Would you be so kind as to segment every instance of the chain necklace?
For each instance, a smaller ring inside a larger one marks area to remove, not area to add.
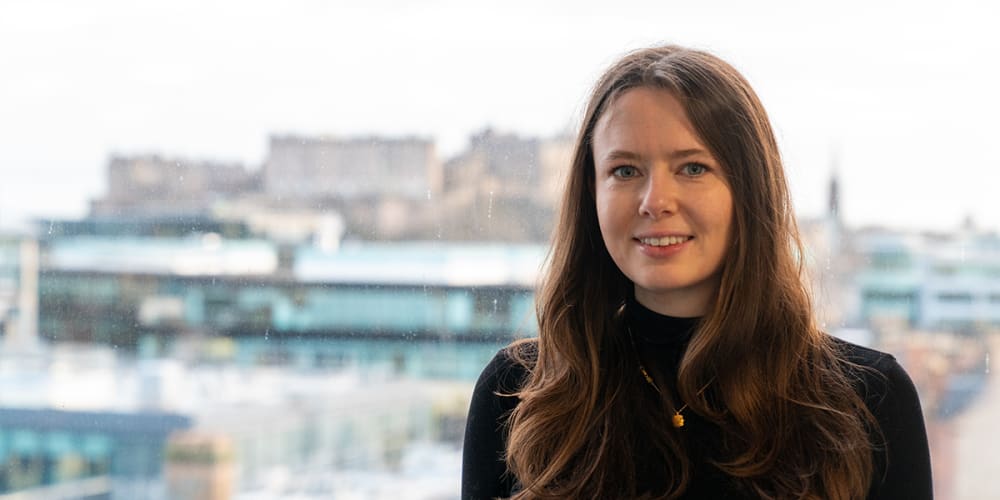
[[[662,397],[663,394],[643,365],[631,330],[628,326],[627,329],[632,347],[638,361],[638,367],[645,381]],[[682,428],[685,424],[685,420],[682,412],[689,407],[685,402],[674,414],[671,419],[673,427],[678,428]],[[697,395],[701,395],[714,380],[714,376],[698,391]]]

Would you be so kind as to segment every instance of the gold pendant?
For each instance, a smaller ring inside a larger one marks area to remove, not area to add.
[[[685,425],[685,421],[683,415],[678,412],[672,417],[672,423],[675,428],[680,428],[684,426]]]

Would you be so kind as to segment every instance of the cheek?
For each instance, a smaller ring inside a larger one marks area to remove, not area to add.
[[[714,198],[711,204],[706,206],[707,210],[701,212],[702,218],[700,222],[704,229],[709,229],[714,234],[713,239],[719,243],[716,244],[724,249],[730,248],[734,237],[735,224],[732,201],[727,192],[725,195],[720,195]]]
[[[599,205],[597,209],[598,226],[603,242],[604,240],[606,247],[609,241],[609,231],[613,231],[615,224],[609,220],[609,215],[606,210]]]
[[[598,195],[596,207],[597,219],[601,242],[608,253],[610,255],[616,266],[619,266],[621,232],[624,230],[622,221],[617,215],[613,205],[608,203],[608,198],[602,198]]]
[[[724,245],[724,253],[728,255],[729,249],[733,247],[736,235],[736,222],[734,218],[735,216],[732,210],[731,202],[726,204],[720,212],[719,216],[720,224],[720,231],[722,234]]]
[[[717,208],[716,213],[714,216],[719,226],[722,227],[731,229],[734,223],[733,202],[730,190],[726,189],[721,193],[720,193],[715,204]]]
[[[596,210],[598,214],[599,220],[603,223],[613,224],[614,220],[620,220],[627,215],[628,201],[626,193],[620,190],[600,188],[596,190],[595,197]]]
[[[612,213],[608,204],[608,199],[600,189],[597,189],[595,193],[595,209],[602,236],[606,234],[606,229],[613,226],[610,222],[612,215]]]

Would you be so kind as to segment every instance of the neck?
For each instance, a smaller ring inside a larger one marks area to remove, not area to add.
[[[693,318],[702,317],[707,313],[709,301],[709,297],[693,297],[689,295],[680,298],[674,297],[667,297],[647,293],[639,289],[635,289],[635,300],[640,304],[650,310],[662,315],[678,318]]]
[[[684,318],[664,315],[652,310],[638,302],[633,298],[629,298],[626,305],[625,316],[626,324],[634,335],[637,342],[643,346],[659,345],[665,347],[680,347],[686,345],[688,341],[700,322],[699,318]]]

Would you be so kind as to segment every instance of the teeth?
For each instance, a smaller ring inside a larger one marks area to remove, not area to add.
[[[642,238],[641,241],[644,244],[652,246],[667,246],[682,243],[688,240],[690,238],[683,236],[667,236],[669,237],[655,238]]]

